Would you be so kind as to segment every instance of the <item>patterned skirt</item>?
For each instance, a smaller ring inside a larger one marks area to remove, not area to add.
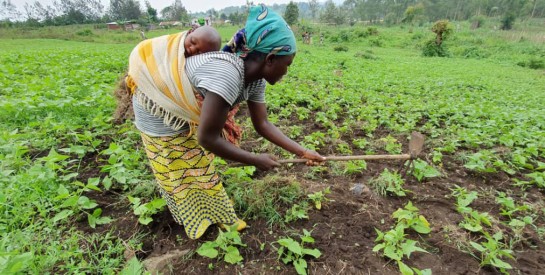
[[[204,150],[198,143],[195,135],[189,135],[185,133],[176,136],[160,137],[151,137],[141,132],[146,152],[158,184],[161,196],[166,200],[168,207],[176,222],[183,226],[188,237],[192,239],[198,239],[211,224],[233,224],[238,220],[232,203],[225,191],[213,164],[214,155]]]

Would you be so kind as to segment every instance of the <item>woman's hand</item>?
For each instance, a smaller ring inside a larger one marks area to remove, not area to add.
[[[300,157],[303,158],[308,159],[308,162],[307,160],[306,165],[311,166],[321,165],[324,160],[325,162],[326,158],[322,156],[318,153],[312,150],[310,150],[306,149]]]
[[[256,156],[256,161],[254,162],[254,166],[261,170],[266,171],[274,168],[280,166],[280,163],[277,162],[277,158],[275,156],[268,154],[260,154]]]

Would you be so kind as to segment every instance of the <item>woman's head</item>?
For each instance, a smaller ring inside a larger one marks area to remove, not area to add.
[[[293,55],[296,51],[296,41],[293,32],[283,18],[275,12],[262,5],[250,7],[250,10],[244,30],[240,29],[222,50],[232,52],[242,57],[254,51],[268,54],[270,53],[278,55]]]
[[[238,31],[228,44],[222,50],[235,53],[247,61],[259,65],[259,77],[264,78],[271,84],[276,83],[287,71],[287,67],[292,63],[296,50],[295,36],[289,26],[281,16],[263,5],[255,6],[250,9],[249,15],[244,29]]]

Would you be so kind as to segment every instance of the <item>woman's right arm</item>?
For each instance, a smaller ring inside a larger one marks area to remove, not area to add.
[[[262,170],[269,170],[280,165],[274,156],[267,154],[261,154],[257,155],[241,149],[235,146],[220,136],[226,121],[230,106],[222,97],[212,92],[208,92],[204,99],[201,111],[200,122],[197,133],[197,138],[200,145],[207,150],[221,157],[247,164],[253,165]]]

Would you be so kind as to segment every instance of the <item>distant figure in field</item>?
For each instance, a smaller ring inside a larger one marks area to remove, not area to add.
[[[195,55],[213,51],[219,51],[221,44],[221,38],[218,32],[214,28],[207,26],[203,26],[173,35],[182,35],[183,43],[183,52],[185,58]],[[117,106],[114,115],[114,123],[122,123],[126,120],[134,118],[134,112],[133,108],[132,95],[126,81],[126,76],[124,76],[113,94],[117,101]],[[137,47],[141,46],[142,43],[149,43],[151,44],[154,39],[165,39],[168,35],[141,42]],[[141,30],[141,36],[145,39],[144,32]]]
[[[322,32],[320,35],[320,45],[323,45],[324,40],[324,36]]]
[[[143,32],[141,29],[140,34],[142,40],[146,40],[147,39],[145,35],[144,30]]]

